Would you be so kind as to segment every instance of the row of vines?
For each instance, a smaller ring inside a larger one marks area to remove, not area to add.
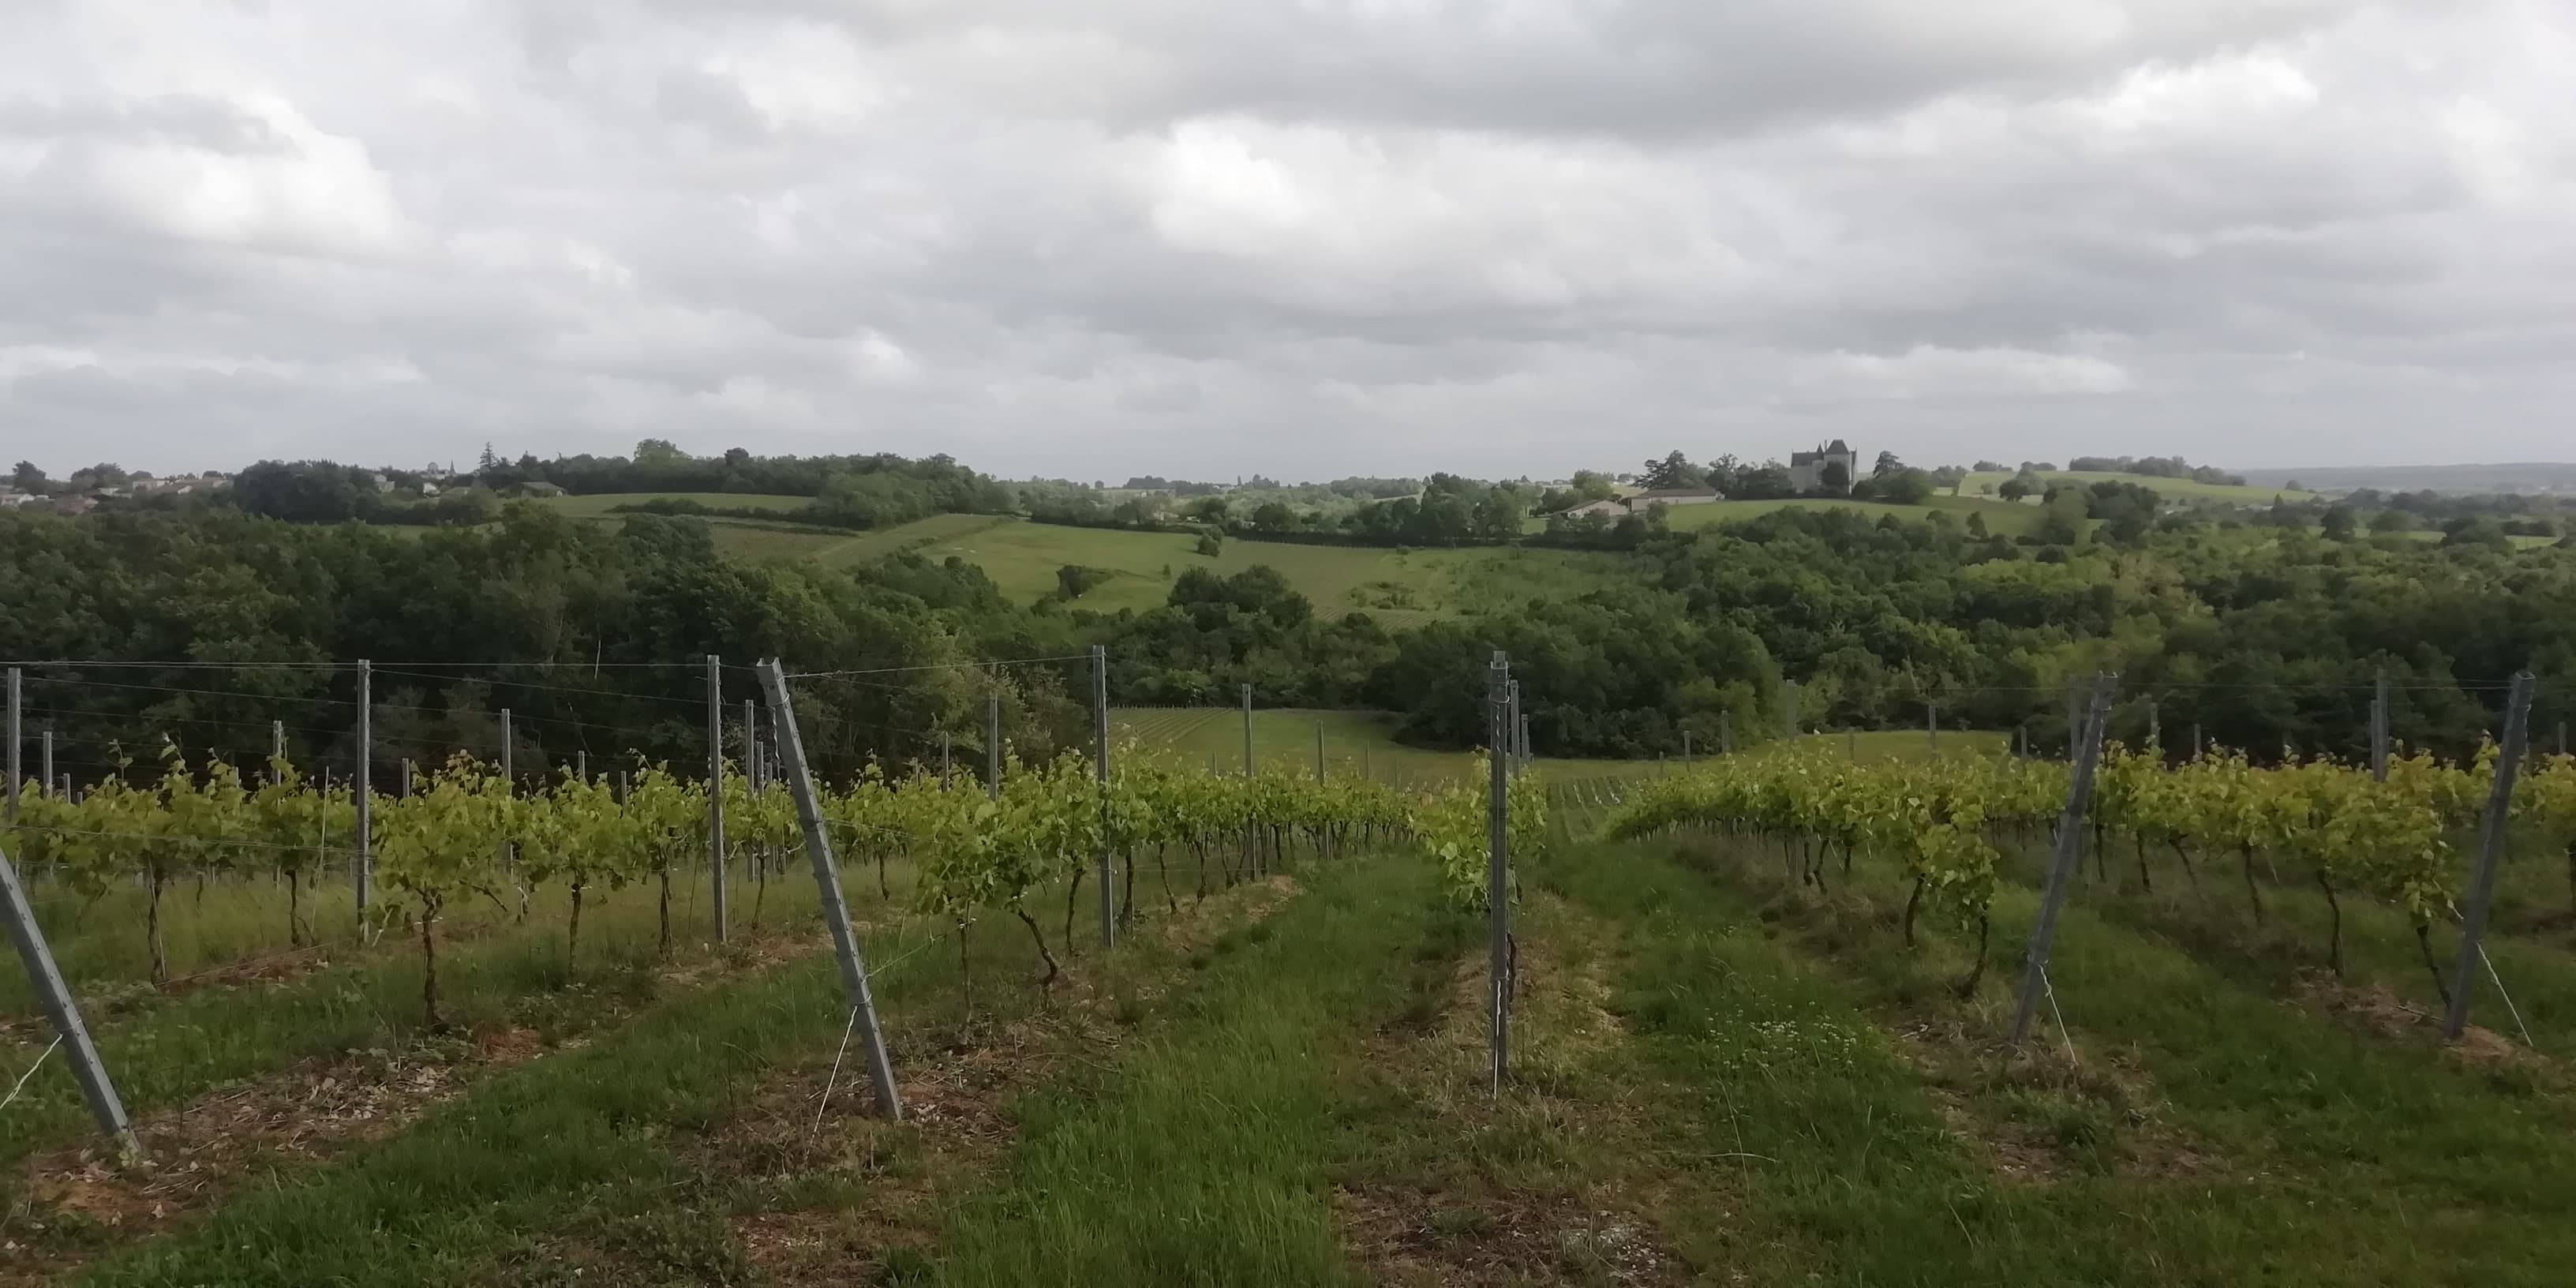
[[[2391,759],[2384,782],[2363,768],[2326,759],[2258,768],[2239,755],[2215,752],[2172,765],[2157,753],[2113,746],[2102,759],[2086,830],[2098,866],[2125,840],[2139,885],[2152,890],[2157,865],[2167,859],[2195,887],[2208,864],[2232,865],[2256,920],[2264,916],[2257,860],[2291,865],[2283,878],[2315,885],[2331,911],[2328,957],[2335,972],[2343,970],[2342,901],[2349,896],[2382,901],[2407,916],[2438,986],[2428,935],[2434,918],[2447,915],[2467,876],[2460,856],[2482,815],[2494,776],[2494,747],[2464,765],[2419,754]],[[2069,793],[2067,765],[2016,759],[1959,759],[1862,765],[1817,749],[1765,757],[1721,759],[1695,771],[1643,782],[1606,824],[1613,838],[1634,838],[1680,829],[1723,830],[1777,844],[1802,883],[1826,887],[1834,853],[1847,879],[1855,850],[1898,860],[1911,887],[1901,924],[1909,946],[1925,911],[1976,930],[1980,973],[2003,846],[2048,836]],[[2514,834],[2566,855],[2571,900],[2576,900],[2576,757],[2541,759],[2515,787],[2511,818]]]
[[[1059,969],[1033,901],[1040,889],[1066,884],[1061,944],[1073,934],[1076,895],[1105,853],[1121,867],[1119,918],[1134,917],[1140,855],[1160,874],[1161,898],[1176,909],[1171,867],[1196,867],[1196,898],[1207,895],[1213,872],[1227,882],[1254,876],[1295,850],[1326,857],[1373,845],[1425,839],[1457,903],[1483,906],[1486,795],[1481,785],[1418,795],[1360,778],[1204,774],[1128,757],[1104,785],[1089,760],[1070,754],[1040,765],[1008,761],[997,793],[973,782],[873,766],[844,788],[822,790],[818,804],[842,860],[874,868],[880,896],[894,897],[888,862],[909,864],[913,908],[961,928],[988,913],[1007,913],[1027,928],[1051,982]],[[549,886],[567,893],[566,951],[577,954],[585,895],[647,883],[659,885],[661,951],[669,953],[674,874],[703,869],[708,857],[708,786],[655,767],[619,784],[565,773],[537,786],[510,784],[490,765],[462,755],[417,779],[409,796],[370,799],[375,900],[361,930],[380,935],[400,925],[416,935],[425,966],[423,1003],[432,1027],[440,1026],[437,962],[440,918],[461,903],[482,901],[524,920],[535,892]],[[92,897],[127,883],[141,888],[154,983],[167,980],[162,897],[182,877],[273,877],[286,888],[289,941],[311,938],[304,907],[317,880],[346,878],[355,865],[356,800],[346,784],[323,787],[279,760],[255,783],[220,759],[192,765],[174,745],[163,747],[157,778],[123,772],[72,800],[28,791],[15,824],[0,831],[11,854],[30,869]],[[723,778],[726,860],[762,873],[801,856],[802,828],[788,790],[729,771]],[[1544,793],[1517,780],[1509,795],[1516,847],[1544,839]]]

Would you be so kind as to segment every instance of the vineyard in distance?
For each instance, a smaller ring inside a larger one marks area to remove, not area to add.
[[[27,1067],[0,1134],[14,1171],[5,1266],[22,1283],[827,1283],[1215,1282],[1302,1283],[2068,1282],[2548,1282],[2562,1248],[2576,1056],[2576,760],[2524,745],[2478,979],[2479,1023],[2444,1042],[2462,899],[2502,748],[2458,764],[2393,747],[2385,767],[2116,744],[2071,760],[1964,733],[1809,734],[1678,762],[1504,761],[1509,808],[1490,821],[1491,760],[1406,749],[1348,712],[1118,710],[1107,778],[1079,751],[1028,764],[1000,745],[823,784],[811,802],[864,948],[903,1118],[890,1120],[851,1044],[777,725],[727,771],[721,798],[732,924],[711,918],[707,791],[669,766],[559,766],[521,777],[463,752],[370,802],[370,908],[352,904],[354,795],[277,757],[250,776],[170,747],[68,797],[26,784],[7,840],[139,1130],[133,1158],[94,1136],[25,979],[11,982],[13,1056]],[[2028,1038],[2006,1041],[2023,946],[2056,857],[2071,854],[2064,914]],[[1510,1064],[1497,1085],[1486,989],[1492,820],[1506,835]],[[2054,840],[2078,777],[2092,793],[2071,851]]]

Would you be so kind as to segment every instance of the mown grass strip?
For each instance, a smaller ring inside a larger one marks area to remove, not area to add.
[[[670,1248],[672,1257],[726,1263],[731,1253],[697,1221],[673,1218],[673,1203],[691,1177],[666,1142],[720,1120],[742,1087],[772,1061],[836,1034],[841,994],[828,957],[816,955],[755,976],[730,978],[650,1010],[592,1044],[501,1074],[401,1135],[337,1164],[242,1198],[190,1229],[95,1267],[85,1283],[123,1285],[411,1285],[455,1282],[497,1262],[543,1263],[548,1239],[567,1230]],[[880,954],[903,961],[881,975],[879,998],[893,1008],[921,1007],[956,984],[954,955],[880,943]]]
[[[1339,1116],[1346,1110],[1345,1063],[1373,1018],[1401,1009],[1409,976],[1404,969],[1432,898],[1428,869],[1400,860],[1331,866],[1313,875],[1308,892],[1279,917],[1219,939],[1197,984],[1148,1022],[1113,1069],[1088,1069],[1023,1104],[1023,1138],[1006,1177],[955,1206],[930,1281],[943,1285],[1338,1285],[1358,1282],[1343,1260],[1330,1194]]]
[[[423,1040],[422,967],[416,939],[397,932],[370,949],[343,948],[341,961],[289,980],[210,987],[92,1010],[102,1055],[129,1109],[143,1115],[309,1060],[371,1050],[397,1051]],[[660,989],[655,890],[642,885],[591,901],[578,962],[567,959],[560,892],[543,892],[526,923],[497,921],[441,943],[441,985],[449,1021],[463,1031],[530,1028],[548,1045],[648,1003]],[[91,1130],[75,1084],[61,1065],[47,1062],[0,1123],[0,1165]],[[814,926],[816,902],[809,882],[773,878],[763,912],[768,931],[795,934]],[[715,955],[702,913],[674,898],[675,960],[701,963]],[[20,1066],[33,1060],[51,1034],[31,1031],[13,1054]],[[851,890],[872,893],[875,884],[852,875]]]
[[[1620,856],[1625,881],[1577,869],[1568,884],[1605,904],[1665,901],[1647,927],[1685,907],[1689,927],[1642,934],[1635,1017],[1691,1083],[1709,1088],[1711,1144],[1781,1160],[1747,1169],[1753,1192],[1823,1238],[1817,1249],[1846,1282],[1985,1283],[2013,1273],[2053,1282],[2338,1284],[2392,1282],[2554,1283],[2576,1247],[2561,1218],[2576,1198],[2567,1104],[2529,1079],[2471,1066],[2437,1050],[2363,1036],[2212,969],[2171,943],[2075,909],[2062,929],[2051,974],[2076,1042],[2152,1080],[2158,1112],[2202,1141],[2210,1156],[2177,1175],[2080,1172],[2045,1187],[2001,1186],[1966,1165],[1956,1141],[1918,1110],[1922,1080],[1873,1035],[1836,1067],[1773,1068],[1767,1054],[1821,1012],[1891,1023],[1932,1013],[1995,1032],[2004,984],[1993,979],[1975,1004],[1946,1000],[1966,958],[1953,947],[1909,956],[1892,933],[1895,880],[1867,866],[1829,902],[1789,887],[1766,861],[1730,859],[1721,842],[1686,846],[1706,880],[1674,882],[1669,855],[1651,849]],[[1974,1091],[1984,1111],[2061,1133],[2070,1147],[2124,1130],[2096,1106],[1997,1079]],[[1998,900],[1996,942],[2017,945],[2034,896],[2009,889]],[[1764,927],[1775,944],[1707,933],[1709,924]],[[1830,973],[1804,964],[1806,954],[1830,960]],[[1800,1006],[1761,1002],[1804,994]]]

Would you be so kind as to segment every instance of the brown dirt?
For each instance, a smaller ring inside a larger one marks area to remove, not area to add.
[[[2351,1027],[2380,1036],[2442,1044],[2442,1017],[2401,999],[2384,985],[2354,985],[2323,971],[2303,972],[2293,991],[2300,1003],[2322,1012]],[[2472,1024],[2465,1027],[2459,1042],[2443,1044],[2446,1051],[2464,1063],[2481,1067],[2510,1066],[2552,1070],[2555,1062],[2491,1029]]]
[[[588,1041],[578,1036],[550,1048],[533,1028],[484,1028],[458,1039],[425,1042],[398,1054],[370,1053],[310,1061],[138,1119],[134,1125],[149,1159],[139,1166],[121,1166],[102,1144],[87,1142],[34,1155],[19,1168],[8,1212],[0,1213],[0,1288],[54,1281],[98,1250],[101,1240],[125,1244],[169,1229],[182,1219],[211,1208],[259,1177],[329,1159],[351,1146],[393,1135],[490,1074]],[[766,968],[820,951],[816,943],[774,932],[659,972],[665,990],[688,987],[745,967]],[[306,962],[293,962],[276,979],[292,978]]]
[[[1487,960],[1480,946],[1450,964],[1437,1014],[1408,1025],[1386,1025],[1366,1042],[1362,1076],[1386,1079],[1428,1119],[1419,1130],[1439,1143],[1435,1152],[1407,1174],[1349,1177],[1335,1190],[1335,1210],[1352,1260],[1374,1281],[1395,1285],[1586,1284],[1658,1285],[1688,1281],[1688,1269],[1657,1228],[1657,1213],[1677,1210],[1675,1177],[1648,1133],[1658,1113],[1592,1071],[1624,1060],[1625,1029],[1611,1012],[1610,962],[1576,944],[1606,940],[1606,932],[1560,901],[1542,895],[1526,906],[1517,936],[1513,1079],[1498,1100],[1490,1089],[1485,1022]],[[1470,1161],[1478,1134],[1495,1130],[1551,1136],[1564,1142],[1554,1153],[1574,1166],[1542,1174],[1504,1174]]]
[[[39,1154],[21,1166],[6,1224],[11,1238],[0,1250],[0,1284],[53,1282],[86,1254],[97,1235],[125,1243],[154,1234],[234,1193],[261,1174],[331,1157],[352,1144],[388,1137],[457,1096],[481,1076],[530,1060],[543,1050],[534,1031],[509,1028],[390,1056],[355,1056],[315,1061],[137,1120],[137,1132],[150,1155],[144,1164],[121,1166],[103,1145],[91,1144]]]
[[[2164,1119],[2161,1094],[2148,1072],[2120,1052],[2090,1049],[2079,1039],[2070,1052],[2068,1040],[2050,1025],[2017,1054],[2003,1049],[1991,1035],[2003,1024],[1998,1007],[1980,1007],[1957,1013],[1915,1014],[1885,1026],[1896,1049],[1917,1070],[1951,1134],[1971,1148],[2001,1182],[2026,1186],[2049,1186],[2081,1170],[2062,1145],[2044,1131],[2011,1118],[2007,1095],[2038,1093],[2091,1106],[2117,1126],[2114,1174],[2127,1177],[2172,1178],[2208,1175],[2218,1170],[2215,1154],[2190,1133]]]
[[[1457,1204],[1455,1196],[1393,1186],[1337,1188],[1333,1204],[1349,1251],[1375,1282],[1412,1288],[1507,1284],[1579,1284],[1660,1285],[1687,1282],[1680,1263],[1660,1247],[1652,1230],[1641,1218],[1525,1194],[1480,1194],[1468,1205]]]

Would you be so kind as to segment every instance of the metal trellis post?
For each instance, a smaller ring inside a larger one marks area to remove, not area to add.
[[[507,795],[515,797],[514,748],[513,711],[505,706],[499,710],[500,756],[501,775]],[[515,880],[515,844],[504,840],[501,849],[500,858],[505,872]]]
[[[879,1108],[889,1120],[900,1121],[904,1114],[873,1000],[863,954],[844,902],[838,867],[817,801],[782,669],[774,657],[761,663],[759,674],[769,702],[784,775],[795,804],[853,1020],[860,1039]]]
[[[98,1126],[128,1159],[140,1159],[141,1151],[124,1108],[85,1025],[76,1002],[60,974],[48,944],[32,912],[13,862],[0,852],[0,915],[5,915],[10,935],[41,1005],[63,1045],[84,1098]]]
[[[1507,656],[1503,650],[1493,651],[1488,671],[1489,831],[1488,893],[1489,909],[1489,998],[1490,1047],[1493,1087],[1498,1092],[1507,1072],[1510,948],[1508,856],[1508,784],[1505,748],[1508,725],[1510,676]]]
[[[2095,773],[2116,676],[2097,674],[2089,704],[2079,714],[2071,736],[2075,758],[2069,792],[2058,827],[2049,879],[2025,955],[2024,968],[2008,1041],[2016,1047],[2026,1040],[2046,984],[2046,970],[2057,924],[2081,859],[2083,823],[2089,809]]]
[[[1110,809],[1110,740],[1106,645],[1092,645],[1091,650],[1095,775],[1099,790],[1102,834],[1097,863],[1100,938],[1104,948],[1115,946],[1115,922],[1114,874],[1108,825]]]
[[[1003,761],[999,698],[997,693],[987,693],[985,726],[986,782],[988,797],[998,799],[1001,794]]]
[[[2390,749],[2390,683],[2383,671],[2377,678],[2370,716],[2370,762],[2372,775],[2375,781],[2386,782]]]
[[[22,774],[22,673],[19,667],[9,667],[6,676],[6,764],[7,780],[5,789],[7,817],[13,823],[18,816]]]
[[[723,708],[720,656],[711,652],[706,657],[706,681],[707,691],[706,732],[708,759],[708,837],[713,931],[718,944],[728,942],[729,931],[725,825],[723,801],[724,772],[723,729]]]
[[[2489,798],[2481,825],[2479,854],[2462,917],[2460,951],[2451,983],[2444,1027],[2445,1041],[2457,1041],[2466,1026],[2482,953],[2481,941],[2489,915],[2498,865],[2505,846],[2516,774],[2526,747],[2533,678],[2527,670],[2514,676],[2506,710],[2504,728]]]
[[[1255,775],[1252,703],[1252,685],[1247,682],[1241,684],[1239,690],[1242,724],[1243,758],[1243,773],[1248,785]],[[1243,870],[1266,876],[1257,866],[1260,857],[1258,841],[1251,816],[1247,814],[1241,829]]]
[[[361,659],[357,662],[357,683],[358,697],[355,793],[355,897],[356,913],[362,927],[372,898],[373,883],[372,848],[372,670],[371,660]]]

